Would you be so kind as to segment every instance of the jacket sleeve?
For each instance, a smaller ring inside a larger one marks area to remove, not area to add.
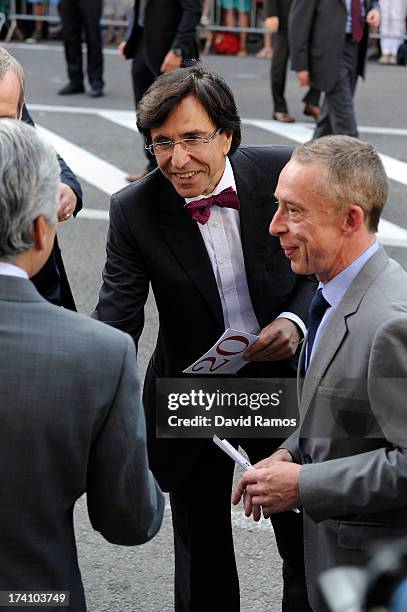
[[[130,230],[117,195],[113,195],[111,200],[110,215],[110,224],[108,233],[106,250],[107,254],[105,266],[102,274],[103,280],[98,303],[92,317],[128,333],[132,336],[136,346],[144,326],[144,306],[148,296],[149,286],[149,278],[142,259]]]
[[[370,354],[367,387],[371,412],[381,426],[383,442],[378,448],[361,453],[317,463],[309,464],[301,466],[300,487],[300,495],[304,507],[313,520],[317,522],[330,518],[352,514],[363,515],[379,512],[394,511],[398,508],[407,508],[407,441],[406,437],[407,417],[405,402],[407,391],[407,315],[387,320],[376,332]]]
[[[280,17],[280,11],[279,9],[281,0],[266,0],[265,5],[265,17]]]
[[[202,11],[202,0],[179,0],[183,11],[181,19],[179,23],[175,37],[171,46],[171,48],[179,48],[183,50],[188,50],[191,46],[191,41],[196,37],[196,28],[200,22]]]
[[[87,501],[89,516],[93,527],[103,535],[109,542],[122,545],[138,545],[150,540],[157,532],[161,525],[164,507],[164,497],[148,466],[144,412],[140,397],[140,385],[135,365],[136,359],[135,350],[131,339],[124,335],[125,345],[120,377],[111,407],[91,447],[87,479]]]
[[[295,71],[300,71],[309,70],[310,41],[314,23],[315,13],[318,2],[318,0],[293,0],[289,20],[289,41],[291,57],[291,68]]]
[[[60,166],[61,178],[61,182],[69,186],[74,192],[77,198],[74,216],[83,208],[82,196],[83,198],[82,191],[80,184],[75,175],[60,155],[57,152],[57,158]],[[34,122],[25,104],[23,106],[21,119],[27,124],[35,127]]]

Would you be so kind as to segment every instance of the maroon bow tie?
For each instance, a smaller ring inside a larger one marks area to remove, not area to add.
[[[211,207],[214,205],[231,208],[239,210],[240,206],[239,200],[237,194],[233,188],[229,187],[218,194],[207,198],[193,201],[185,205],[185,210],[193,219],[201,224],[205,224],[209,220],[211,212]]]

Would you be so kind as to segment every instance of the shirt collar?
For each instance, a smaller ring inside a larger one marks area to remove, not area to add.
[[[19,277],[21,278],[28,279],[28,275],[25,270],[19,267],[12,264],[1,261],[0,262],[0,275]]]
[[[333,308],[336,308],[346,292],[358,274],[367,262],[379,248],[379,244],[376,240],[373,244],[348,266],[326,284],[320,283],[318,288],[322,288],[322,293],[325,298]]]
[[[230,187],[232,187],[236,192],[236,184],[234,175],[232,167],[229,159],[226,155],[225,162],[225,167],[223,175],[219,182],[213,191],[209,194],[203,195],[199,195],[192,198],[185,198],[186,204],[219,194],[222,191]]]

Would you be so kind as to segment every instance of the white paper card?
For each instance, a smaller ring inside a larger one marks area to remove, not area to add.
[[[202,375],[210,375],[214,374],[218,375],[235,373],[249,362],[243,358],[244,351],[257,340],[258,336],[244,332],[234,330],[229,328],[225,331],[212,348],[195,362],[183,371],[183,373]]]

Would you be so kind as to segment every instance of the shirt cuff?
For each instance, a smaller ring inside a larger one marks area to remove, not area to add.
[[[283,312],[276,318],[284,318],[289,319],[296,323],[302,332],[304,338],[306,334],[307,329],[304,323],[296,314],[289,312]]]

